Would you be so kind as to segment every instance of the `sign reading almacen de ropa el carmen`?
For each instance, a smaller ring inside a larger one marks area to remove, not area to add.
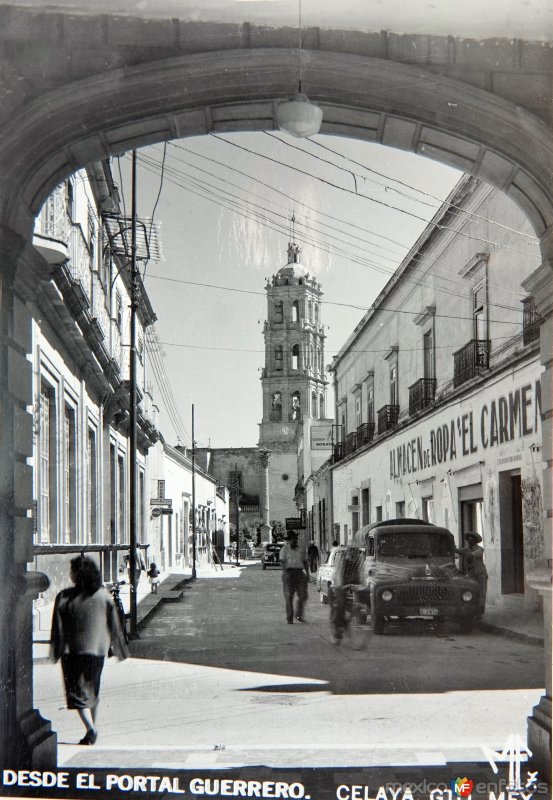
[[[390,478],[395,479],[470,456],[483,459],[486,451],[529,436],[539,436],[541,427],[541,386],[538,378],[524,380],[520,373],[513,379],[504,379],[492,386],[488,386],[481,394],[476,394],[414,426],[416,432],[392,447],[389,454]]]

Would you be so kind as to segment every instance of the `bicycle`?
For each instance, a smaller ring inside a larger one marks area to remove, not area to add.
[[[104,584],[105,586],[112,596],[119,618],[125,642],[128,644],[129,640],[126,624],[126,617],[124,608],[120,593],[120,587],[126,584],[126,581],[120,581],[116,579],[111,583]]]
[[[370,628],[366,596],[366,587],[350,584],[339,587],[331,587],[329,594],[330,612],[330,622],[333,633],[333,643],[339,645],[345,635],[349,638],[352,649],[357,650],[364,650],[368,644]]]

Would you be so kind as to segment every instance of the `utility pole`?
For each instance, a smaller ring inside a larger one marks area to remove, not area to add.
[[[240,497],[240,485],[237,468],[237,464],[235,466],[234,496],[235,510],[236,543],[236,566],[239,566],[239,553],[240,531],[240,507],[239,503]]]
[[[195,434],[194,429],[194,404],[192,404],[192,578],[196,579],[196,511],[195,488],[195,445],[196,443],[194,438]]]
[[[130,402],[130,511],[129,519],[130,525],[130,550],[129,555],[130,585],[130,637],[138,638],[137,612],[138,610],[137,593],[140,565],[137,561],[137,521],[138,517],[137,476],[137,428],[136,353],[136,321],[138,301],[137,244],[137,213],[136,192],[137,158],[136,149],[132,152],[132,216],[131,239],[131,294],[130,317],[130,361],[129,368]]]

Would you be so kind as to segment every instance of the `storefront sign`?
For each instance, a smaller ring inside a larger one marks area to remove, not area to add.
[[[489,399],[475,398],[475,407],[471,410],[446,419],[440,424],[427,428],[424,432],[393,448],[390,452],[390,478],[395,479],[470,455],[481,454],[490,449],[529,435],[536,434],[540,431],[541,407],[541,386],[539,380],[532,383],[527,383],[507,393]]]
[[[319,425],[311,427],[311,450],[331,449],[332,445],[332,424],[327,424],[323,426]]]

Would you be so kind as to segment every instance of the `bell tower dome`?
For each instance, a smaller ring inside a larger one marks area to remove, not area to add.
[[[309,273],[300,260],[301,249],[294,241],[288,244],[288,260],[266,284],[267,302],[267,319],[264,325],[265,363],[261,378],[263,395],[263,417],[260,427],[260,445],[269,448],[278,444],[278,451],[294,450],[293,441],[297,426],[306,415],[314,419],[326,417],[326,385],[324,366],[324,335],[321,317],[321,286]]]

